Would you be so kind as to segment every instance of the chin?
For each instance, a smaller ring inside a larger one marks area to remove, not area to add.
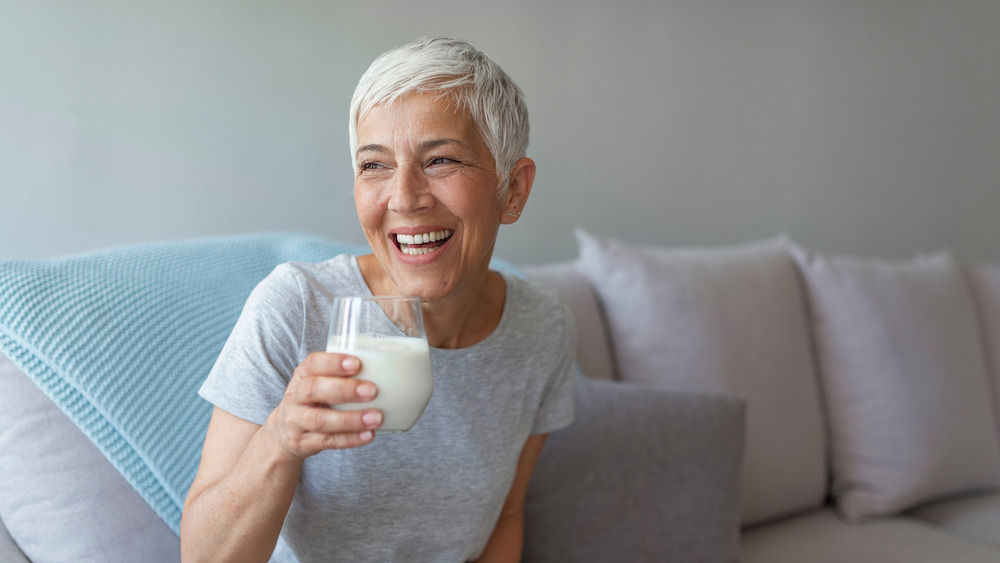
[[[424,303],[429,303],[447,298],[451,293],[453,289],[447,281],[441,279],[439,282],[430,280],[416,280],[412,279],[405,282],[396,284],[399,292],[403,295],[419,297]]]

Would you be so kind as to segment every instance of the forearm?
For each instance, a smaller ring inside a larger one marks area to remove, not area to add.
[[[181,546],[183,561],[238,561],[242,562],[267,561],[274,549],[286,514],[293,498],[302,462],[287,459],[274,449],[267,426],[262,426],[253,437],[237,463],[227,475],[188,500],[183,513],[181,527]]]
[[[517,513],[501,515],[482,554],[477,561],[481,563],[506,562],[517,562],[521,559],[523,548],[524,526],[523,512],[518,511]]]
[[[522,555],[524,539],[524,506],[531,474],[547,438],[547,434],[530,436],[526,441],[520,455],[514,480],[503,506],[498,520],[483,552],[478,561],[483,562],[519,562]]]

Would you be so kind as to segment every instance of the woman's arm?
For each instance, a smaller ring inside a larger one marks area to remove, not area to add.
[[[515,477],[494,530],[482,554],[478,560],[480,563],[505,562],[520,562],[523,548],[524,528],[524,505],[531,476],[538,458],[546,440],[547,434],[529,436],[522,450],[519,459]]]
[[[371,383],[352,378],[361,370],[357,358],[335,354],[313,353],[297,368],[281,401],[263,425],[256,425],[216,407],[210,421],[198,471],[186,498],[181,525],[181,550],[184,561],[267,561],[272,553],[292,499],[304,459],[326,449],[357,447],[369,443],[382,420],[381,412],[371,409],[347,412],[330,409],[327,404],[371,401],[376,391]]]
[[[274,549],[283,519],[291,502],[302,461],[282,457],[269,443],[264,427],[241,419],[216,407],[211,418],[197,474],[186,499],[181,522],[182,557],[185,561],[218,560],[266,561]]]

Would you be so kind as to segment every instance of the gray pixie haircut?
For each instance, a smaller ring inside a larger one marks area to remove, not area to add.
[[[434,92],[451,97],[460,109],[469,112],[495,162],[499,179],[498,194],[504,196],[509,184],[511,171],[518,160],[526,156],[529,134],[528,114],[522,90],[494,60],[465,41],[440,37],[425,37],[386,52],[375,60],[361,78],[351,99],[349,131],[352,163],[357,170],[358,123],[371,109],[380,104],[390,104],[408,94],[416,92]]]

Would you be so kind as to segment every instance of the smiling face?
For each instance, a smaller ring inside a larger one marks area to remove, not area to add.
[[[405,96],[388,105],[377,105],[358,121],[357,164],[354,193],[360,223],[375,256],[362,261],[362,271],[373,293],[415,295],[431,303],[449,297],[472,296],[486,284],[489,263],[500,224],[516,220],[506,213],[520,210],[529,192],[535,165],[525,158],[514,169],[530,168],[525,189],[517,187],[519,180],[512,180],[512,189],[502,198],[498,197],[498,178],[494,161],[469,114],[456,108],[450,97],[431,93],[418,93]],[[523,179],[524,173],[511,174]]]

